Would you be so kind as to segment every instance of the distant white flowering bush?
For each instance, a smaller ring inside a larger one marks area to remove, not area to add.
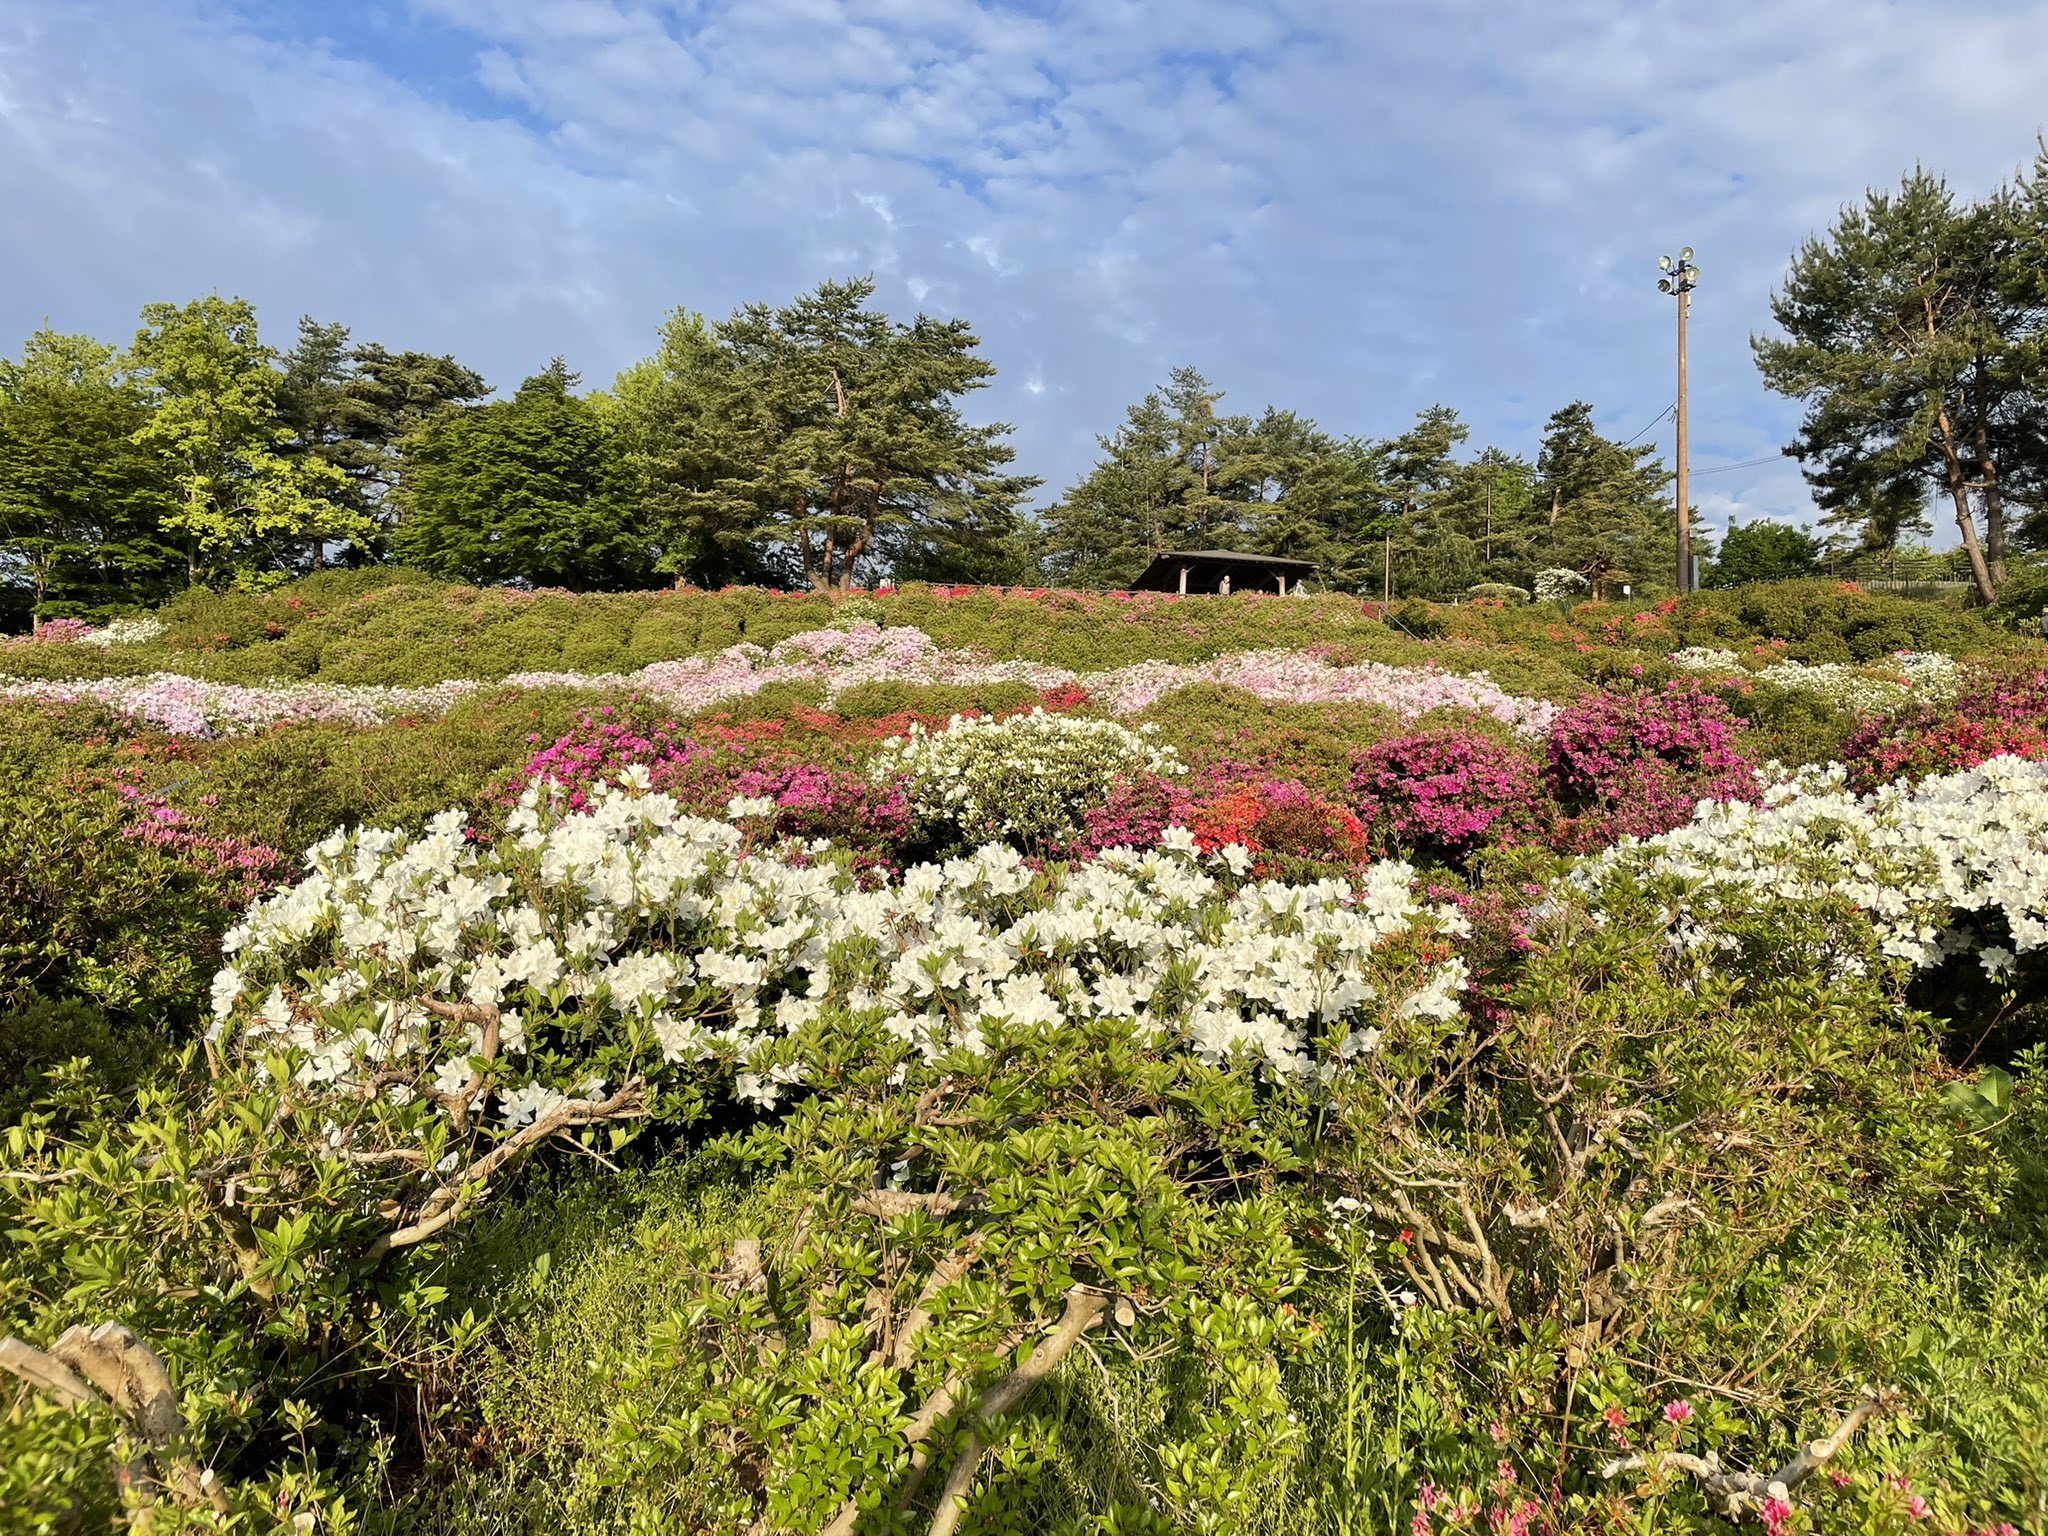
[[[1151,740],[1155,727],[1148,724],[1135,731],[1111,721],[1033,711],[1000,719],[954,717],[943,731],[932,732],[915,723],[909,735],[884,742],[872,770],[878,781],[902,774],[914,812],[928,824],[949,830],[965,845],[1003,842],[1029,850],[1044,851],[1080,835],[1087,810],[1105,803],[1117,779],[1141,773],[1177,775],[1186,770],[1173,749]]]
[[[1672,910],[1675,938],[1689,946],[1719,943],[1724,914],[1754,909],[1759,899],[1847,898],[1877,927],[1886,952],[1924,968],[1955,952],[1975,952],[1988,974],[2002,974],[2020,953],[2048,946],[2048,764],[2000,756],[1970,770],[1858,796],[1848,791],[1841,766],[1803,770],[1766,787],[1762,804],[1703,803],[1692,823],[1648,840],[1627,839],[1581,866],[1572,879],[1591,890],[1613,873],[1676,882],[1685,893]]]
[[[145,615],[136,617],[116,619],[97,629],[79,637],[79,642],[101,648],[144,643],[159,638],[165,631],[165,625],[154,616]]]
[[[1667,660],[1673,665],[1685,671],[1715,674],[1737,673],[1745,670],[1737,653],[1728,649],[1703,646],[1690,646],[1669,654]]]
[[[1789,660],[1777,661],[1750,673],[1735,651],[1711,647],[1689,647],[1668,655],[1670,664],[1697,673],[1752,677],[1775,686],[1822,697],[1837,707],[1855,713],[1886,713],[1916,702],[1940,702],[1953,697],[1961,686],[1961,667],[1953,658],[1937,653],[1906,651],[1867,666],[1844,663],[1809,664]]]
[[[1537,572],[1533,582],[1534,597],[1537,602],[1568,602],[1586,596],[1591,590],[1591,583],[1578,572],[1562,568],[1549,568]]]

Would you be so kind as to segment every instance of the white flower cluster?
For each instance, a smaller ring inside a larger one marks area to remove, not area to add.
[[[1977,768],[1858,796],[1847,790],[1841,765],[1802,771],[1766,786],[1763,804],[1702,803],[1692,823],[1648,840],[1628,839],[1581,865],[1571,878],[1584,889],[1595,889],[1612,873],[1680,881],[1689,893],[1674,914],[1674,929],[1688,945],[1720,942],[1719,914],[1752,906],[1760,899],[1848,898],[1877,926],[1886,952],[1923,968],[1952,953],[1975,952],[1988,973],[1999,974],[2022,952],[2048,945],[2048,764],[2000,756]],[[1995,917],[2011,944],[1987,943],[1981,923]]]
[[[103,649],[118,646],[144,643],[159,638],[165,631],[166,626],[153,615],[115,619],[103,626],[80,636],[76,642]]]
[[[1534,599],[1538,602],[1567,602],[1587,595],[1591,590],[1591,583],[1579,572],[1564,568],[1547,568],[1536,572],[1533,584]]]
[[[1890,712],[1913,702],[1939,702],[1953,697],[1961,685],[1961,666],[1952,658],[1939,653],[1900,651],[1881,663],[1864,666],[1842,663],[1808,664],[1789,660],[1777,661],[1749,673],[1735,651],[1710,647],[1688,647],[1667,656],[1668,662],[1690,672],[1751,677],[1778,687],[1820,696],[1839,708],[1856,713]]]
[[[1135,731],[1111,721],[1033,711],[1001,719],[953,717],[944,730],[932,732],[914,723],[909,735],[885,741],[870,771],[879,783],[902,774],[913,809],[927,823],[950,828],[967,845],[1002,842],[1045,851],[1081,833],[1086,809],[1103,803],[1116,779],[1140,773],[1177,775],[1186,771],[1174,749],[1154,742],[1155,726],[1147,724]]]
[[[1380,1027],[1398,1018],[1455,1018],[1467,971],[1458,958],[1402,959],[1386,942],[1412,930],[1458,935],[1468,931],[1454,909],[1425,906],[1406,864],[1379,863],[1358,882],[1256,883],[1228,892],[1182,830],[1157,851],[1113,850],[1063,873],[1035,876],[1016,851],[994,845],[866,891],[840,868],[745,854],[734,826],[684,815],[673,800],[631,784],[602,788],[590,810],[560,815],[531,790],[495,847],[469,841],[460,813],[443,813],[419,836],[374,829],[335,834],[312,849],[303,881],[253,906],[223,943],[230,960],[213,983],[214,1041],[253,1054],[287,1047],[300,1053],[299,1080],[345,1096],[409,1103],[456,1097],[487,1066],[491,1085],[475,1105],[487,1124],[519,1127],[572,1098],[602,1095],[592,1064],[648,1076],[694,1068],[726,1079],[736,1095],[766,1106],[808,1074],[805,1041],[852,1028],[883,1031],[924,1057],[980,1048],[992,1023],[1048,1028],[1099,1017],[1128,1018],[1149,1036],[1221,1063],[1247,1048],[1277,1074],[1328,1073],[1377,1042]],[[1340,1042],[1334,1060],[1313,1061],[1315,1038],[1326,1030]]]

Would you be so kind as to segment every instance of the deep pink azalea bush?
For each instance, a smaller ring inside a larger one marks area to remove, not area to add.
[[[1087,858],[1109,847],[1150,848],[1156,846],[1168,826],[1188,824],[1195,798],[1188,783],[1145,772],[1119,778],[1112,785],[1105,803],[1087,810],[1083,817],[1084,830],[1066,851],[1070,858]]]
[[[161,794],[143,787],[138,770],[117,770],[111,781],[116,793],[129,807],[131,819],[121,832],[124,837],[163,850],[222,890],[224,902],[230,906],[251,902],[270,891],[289,868],[279,851],[244,838],[208,832],[200,817],[173,804]],[[210,808],[218,803],[215,795],[201,796],[200,805]]]
[[[1407,735],[1376,744],[1358,755],[1346,789],[1349,802],[1382,841],[1403,849],[1423,851],[1451,861],[1463,860],[1483,844],[1507,836],[1526,836],[1549,818],[1537,762],[1518,748],[1474,732],[1450,730]]]
[[[804,763],[793,763],[745,770],[732,782],[733,795],[748,799],[763,799],[774,802],[774,829],[778,834],[808,839],[823,838],[872,858],[891,862],[913,835],[915,820],[905,789],[895,780],[876,784],[861,774]]]
[[[611,705],[580,715],[576,727],[534,753],[518,771],[505,797],[512,801],[529,785],[549,778],[564,788],[570,809],[584,810],[596,785],[613,781],[628,767],[645,766],[655,787],[696,808],[722,806],[747,760],[723,744],[707,744],[680,734],[673,720],[645,727],[617,714]]]
[[[1569,705],[1550,726],[1546,784],[1571,822],[1561,830],[1561,840],[1569,847],[1601,847],[1624,835],[1651,836],[1689,821],[1700,800],[1755,802],[1761,795],[1754,766],[1735,744],[1741,722],[1719,697],[1688,680],[1666,683],[1661,689],[1621,688],[1598,690]]]

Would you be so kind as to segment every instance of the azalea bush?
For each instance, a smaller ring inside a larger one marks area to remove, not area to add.
[[[1420,849],[1442,860],[1463,861],[1485,843],[1502,837],[1534,835],[1547,818],[1538,763],[1526,751],[1473,732],[1445,731],[1397,737],[1368,749],[1357,758],[1347,789],[1349,800],[1369,818],[1384,838],[1401,847]]]
[[[1929,703],[1891,719],[1867,719],[1843,745],[1842,757],[1857,788],[1866,789],[1897,780],[1916,780],[1938,773],[1974,767],[1996,756],[2007,755],[2037,760],[2048,757],[2048,670],[2013,673],[1985,672],[1969,679],[1946,704]]]
[[[1578,845],[1600,847],[1620,835],[1651,835],[1687,821],[1699,801],[1753,801],[1758,793],[1754,767],[1737,746],[1738,721],[1721,699],[1689,682],[1672,682],[1659,689],[1627,687],[1598,691],[1574,703],[1554,723],[1548,741],[1547,783],[1565,812],[1575,818]]]
[[[970,846],[999,840],[1030,851],[1051,851],[1081,833],[1087,811],[1104,804],[1117,780],[1136,774],[1169,775],[1183,770],[1172,749],[1154,743],[1149,729],[1132,730],[1110,721],[1051,714],[1036,710],[1004,719],[955,719],[939,732],[914,724],[908,735],[884,743],[870,771],[878,782],[901,778],[917,818],[940,839]]]
[[[81,1000],[148,1023],[176,1020],[205,992],[227,920],[281,873],[282,860],[273,850],[207,829],[204,805],[179,805],[114,775],[55,783],[0,768],[0,1007],[37,997]]]

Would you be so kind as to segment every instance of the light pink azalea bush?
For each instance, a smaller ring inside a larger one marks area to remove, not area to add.
[[[173,674],[89,680],[0,679],[0,697],[65,702],[89,699],[173,734],[200,736],[242,734],[287,721],[312,720],[372,726],[402,714],[440,713],[466,694],[497,687],[632,692],[683,713],[707,710],[782,684],[820,686],[827,705],[847,690],[873,683],[969,686],[1020,682],[1041,691],[1081,686],[1114,715],[1141,713],[1171,691],[1206,682],[1238,687],[1267,702],[1375,704],[1408,719],[1446,708],[1483,713],[1524,734],[1540,735],[1557,715],[1556,704],[1509,694],[1486,676],[1379,664],[1332,665],[1313,653],[1275,650],[1239,653],[1191,664],[1148,662],[1092,675],[1030,661],[993,661],[974,651],[942,649],[919,629],[859,624],[791,636],[769,649],[742,643],[710,656],[657,662],[633,672],[531,671],[511,674],[498,684],[458,678],[420,687],[350,686],[310,683],[235,686]]]

